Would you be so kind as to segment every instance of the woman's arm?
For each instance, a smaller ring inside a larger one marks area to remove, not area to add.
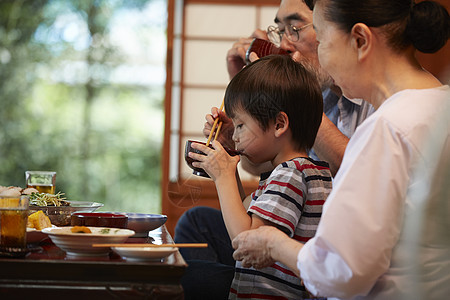
[[[390,266],[392,251],[398,241],[404,213],[405,195],[409,179],[408,168],[411,164],[411,158],[417,155],[412,150],[417,149],[409,144],[402,134],[384,118],[372,119],[352,137],[338,175],[333,184],[333,191],[329,196],[315,237],[309,240],[302,249],[298,257],[299,268],[305,285],[313,294],[321,296],[333,296],[337,298],[351,298],[369,293],[379,277],[386,273]]]

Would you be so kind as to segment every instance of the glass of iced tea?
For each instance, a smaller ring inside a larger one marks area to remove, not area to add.
[[[23,195],[19,197],[14,197],[0,196],[0,248],[4,249],[15,248],[26,248],[26,230],[28,217],[29,199],[29,195]]]
[[[40,193],[44,193],[55,194],[55,190],[56,172],[50,171],[25,171],[26,182],[27,188],[34,188],[40,192]]]

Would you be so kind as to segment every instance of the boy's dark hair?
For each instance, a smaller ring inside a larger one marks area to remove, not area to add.
[[[263,130],[267,129],[270,121],[275,121],[280,112],[285,112],[289,119],[289,123],[296,149],[301,150],[308,150],[312,148],[322,119],[323,101],[320,87],[315,75],[301,64],[292,60],[290,56],[278,55],[269,55],[252,63],[240,71],[230,82],[226,90],[224,100],[226,113],[231,118],[235,117],[235,112],[242,109],[257,121]]]

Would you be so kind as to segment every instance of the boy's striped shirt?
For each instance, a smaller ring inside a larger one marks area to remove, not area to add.
[[[252,195],[252,200],[248,210],[248,214],[254,214],[273,223],[291,237],[303,243],[314,236],[321,216],[323,204],[331,191],[332,184],[330,171],[327,163],[313,160],[309,158],[296,158],[278,165],[271,173],[262,174],[258,189]],[[284,265],[277,263],[269,267],[259,270],[251,268],[244,268],[238,260],[236,264],[235,276],[230,291],[230,299],[301,299],[308,296],[298,277]]]

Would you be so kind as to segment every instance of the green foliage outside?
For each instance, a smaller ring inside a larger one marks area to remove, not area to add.
[[[160,213],[160,164],[163,129],[164,70],[166,39],[166,5],[164,0],[1,0],[0,8],[0,185],[25,186],[25,170],[51,170],[57,172],[56,190],[64,192],[69,200],[92,201],[105,203],[103,210],[155,213]],[[138,46],[140,50],[132,50],[133,43]]]

